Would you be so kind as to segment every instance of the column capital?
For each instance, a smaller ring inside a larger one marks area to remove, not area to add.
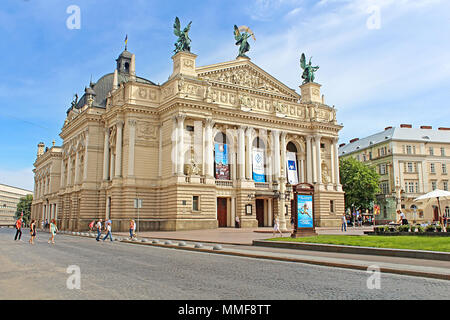
[[[212,126],[213,128],[216,122],[214,121],[212,117],[207,117],[209,118],[205,118],[205,125],[212,128]]]
[[[271,129],[272,134],[277,137],[281,136],[280,135],[280,130],[276,129],[272,130]]]
[[[118,127],[123,127],[124,123],[124,121],[122,120],[118,120],[117,119],[116,124]]]
[[[128,122],[129,125],[133,127],[135,127],[137,123],[137,120],[135,119],[129,119]]]
[[[175,116],[177,120],[178,121],[180,122],[181,121],[183,122],[185,120],[186,116],[185,114],[179,114]]]

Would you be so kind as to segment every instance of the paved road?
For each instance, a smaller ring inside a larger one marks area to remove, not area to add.
[[[24,231],[23,242],[17,242],[13,240],[15,230],[0,228],[0,299],[195,299],[247,299],[372,299],[450,299],[450,281],[386,274],[381,275],[381,289],[367,289],[367,280],[369,276],[366,272],[309,265],[305,264],[220,255],[114,242],[97,243],[94,239],[57,234],[56,245],[47,244],[48,233],[40,233],[34,246],[28,244],[29,235]],[[65,272],[70,265],[78,265],[81,271],[81,289],[67,290],[66,281],[71,275]]]

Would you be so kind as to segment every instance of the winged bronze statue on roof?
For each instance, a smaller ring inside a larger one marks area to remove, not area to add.
[[[301,68],[304,70],[302,75],[302,79],[304,79],[303,84],[307,83],[314,82],[315,77],[314,74],[319,68],[319,66],[312,66],[311,60],[312,56],[309,60],[309,62],[310,63],[306,64],[306,58],[304,53],[302,53],[300,61]]]
[[[192,22],[192,20],[182,31],[180,21],[178,17],[176,17],[174,25],[174,33],[178,38],[177,42],[175,44],[175,48],[174,52],[177,53],[181,51],[190,52],[190,48],[191,40],[188,35]]]
[[[239,52],[238,57],[242,57],[249,58],[244,54],[249,51],[250,47],[250,45],[248,41],[248,38],[252,37],[254,41],[255,40],[256,40],[253,32],[248,27],[244,26],[236,27],[238,26],[234,25],[234,33],[236,42],[235,44],[240,46],[239,48]]]

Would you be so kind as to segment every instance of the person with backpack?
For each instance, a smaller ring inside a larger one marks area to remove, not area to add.
[[[22,217],[21,217],[16,221],[15,225],[16,231],[17,229],[14,240],[16,241],[18,239],[20,242],[21,240],[22,230],[21,232],[22,224],[23,224]]]
[[[30,228],[30,238],[29,242],[30,244],[34,244],[34,240],[36,236],[36,223],[34,219],[31,221]]]

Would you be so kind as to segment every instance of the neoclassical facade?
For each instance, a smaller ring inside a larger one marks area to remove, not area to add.
[[[173,72],[165,83],[158,85],[149,80],[136,76],[135,55],[125,50],[116,61],[116,69],[85,89],[85,94],[68,111],[60,136],[64,143],[59,147],[54,146],[43,152],[43,145],[39,145],[35,169],[35,196],[32,212],[35,219],[56,218],[61,229],[84,230],[92,219],[112,219],[114,230],[126,230],[130,219],[138,220],[140,230],[174,230],[234,227],[236,215],[240,218],[241,228],[271,226],[275,217],[279,217],[282,230],[290,227],[291,185],[300,182],[308,182],[315,185],[314,207],[316,226],[337,226],[344,211],[344,195],[339,180],[337,134],[342,127],[336,123],[336,110],[326,105],[318,83],[308,83],[300,86],[301,95],[283,84],[246,58],[200,67],[196,66],[196,54],[182,51],[173,56]],[[141,206],[136,206],[136,199],[141,199]]]

